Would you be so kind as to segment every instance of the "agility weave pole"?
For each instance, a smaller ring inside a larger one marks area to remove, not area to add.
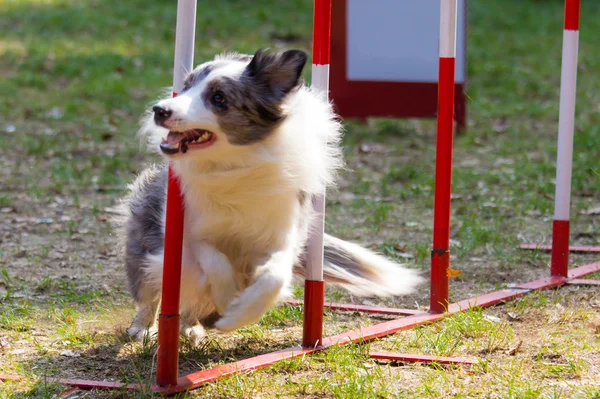
[[[488,307],[523,296],[533,291],[592,281],[580,278],[600,271],[600,261],[576,268],[561,275],[555,275],[454,303],[448,304],[448,281],[449,259],[447,235],[450,221],[450,181],[443,182],[437,179],[451,178],[452,154],[452,124],[448,125],[448,102],[454,99],[441,87],[454,86],[454,73],[449,72],[453,65],[452,39],[442,37],[453,33],[451,21],[453,11],[456,18],[456,0],[440,0],[441,5],[439,106],[438,131],[450,148],[441,148],[438,140],[438,156],[436,160],[436,205],[441,204],[440,210],[436,210],[434,221],[434,250],[432,258],[432,272],[431,305],[435,294],[438,305],[446,304],[440,312],[432,307],[429,312],[421,312],[402,309],[380,308],[361,305],[324,304],[322,295],[315,295],[310,299],[305,295],[305,320],[321,320],[318,327],[311,326],[310,345],[299,346],[261,355],[183,376],[177,378],[178,342],[179,323],[172,323],[172,319],[178,319],[179,308],[175,306],[175,300],[169,302],[170,306],[161,308],[161,316],[167,320],[162,322],[172,329],[163,330],[170,339],[169,344],[174,346],[165,346],[161,355],[161,332],[159,324],[159,356],[167,357],[162,366],[164,371],[159,379],[157,363],[157,381],[151,390],[164,394],[183,392],[234,374],[252,371],[270,366],[280,361],[314,353],[332,346],[367,341],[425,324],[433,323],[453,314],[477,307]],[[388,321],[357,330],[322,339],[322,316],[323,306],[341,310],[400,315],[409,313],[408,317]],[[120,382],[48,378],[47,382],[57,382],[86,389],[138,390],[145,387],[141,384],[128,384]],[[170,173],[169,188],[170,203],[166,210],[173,209],[170,215],[180,216],[171,227],[176,233],[183,229],[183,209],[177,180]],[[456,358],[442,358],[432,359],[428,356],[391,353],[372,353],[370,357],[382,359],[425,362],[430,361],[469,364],[472,360]],[[181,265],[181,249],[178,256],[175,252],[168,260],[177,266]],[[178,307],[179,291],[172,291],[173,287],[179,288],[179,280],[175,280],[168,294],[175,294]],[[18,380],[24,377],[0,374],[0,380]],[[320,313],[307,318],[306,314],[320,307]],[[322,282],[322,267],[321,276],[312,274],[313,281]],[[322,266],[322,236],[319,241],[321,246],[321,265],[318,261],[312,265]],[[317,4],[320,0],[315,0],[315,26],[317,21]],[[195,11],[195,1],[179,0],[179,4],[193,2]],[[193,59],[193,43],[188,58]],[[325,63],[316,66],[326,66],[330,60],[328,56]],[[180,24],[178,7],[178,38]],[[434,280],[434,266],[438,277]],[[167,267],[167,256],[165,252],[165,268]],[[176,80],[173,91],[178,90]],[[303,336],[303,345],[308,341]],[[331,4],[329,0],[320,2]],[[445,251],[439,253],[435,249]],[[321,289],[312,291],[319,293]],[[176,328],[177,334],[172,335]],[[312,299],[312,305],[307,304]]]
[[[448,308],[449,288],[448,273],[450,269],[450,254],[449,250],[450,236],[451,194],[454,111],[454,94],[456,55],[456,42],[457,0],[440,0],[440,25],[438,97],[437,136],[434,204],[433,246],[431,259],[430,313],[442,313]]]
[[[558,139],[557,169],[555,199],[555,211],[552,230],[551,276],[567,276],[568,269],[570,226],[570,206],[573,148],[575,117],[576,89],[578,57],[579,24],[580,16],[580,0],[565,0],[565,9],[562,57],[560,99]]]
[[[575,130],[575,116],[580,17],[580,0],[565,0],[562,56],[559,117],[556,174],[555,203],[555,211],[552,226],[552,246],[544,246],[533,244],[521,244],[520,249],[551,251],[551,276],[568,276],[569,252],[580,253],[600,253],[600,246],[570,246],[570,208],[574,134]],[[591,280],[582,280],[589,284],[600,284],[600,282],[595,283]]]
[[[313,220],[313,224],[307,245],[307,258],[304,297],[303,333],[302,346],[309,348],[317,347],[322,344],[323,328],[324,293],[323,269],[324,251],[323,244],[325,209],[326,194],[324,186],[321,194],[314,197],[313,202],[313,207],[316,215]],[[329,86],[331,18],[331,10],[332,4],[331,0],[314,0],[312,82],[312,87],[328,98]]]
[[[158,324],[158,340],[156,378],[156,385],[161,386],[176,385],[178,380],[179,341],[180,317],[179,312],[182,253],[184,221],[184,207],[182,194],[179,181],[174,172],[172,164],[169,164],[166,212],[162,292],[161,307]],[[184,76],[193,69],[196,13],[197,0],[178,0],[173,78],[173,98],[184,88]]]

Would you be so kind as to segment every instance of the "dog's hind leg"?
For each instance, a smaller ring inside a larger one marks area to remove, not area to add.
[[[132,186],[132,190],[127,200],[128,217],[124,226],[125,240],[125,263],[130,290],[138,306],[138,309],[128,333],[135,338],[142,338],[147,330],[152,330],[155,324],[157,308],[160,300],[164,237],[164,206],[166,199],[167,169],[166,164],[162,166],[154,166],[147,169],[138,177]]]
[[[127,331],[132,338],[139,340],[143,338],[146,333],[151,334],[157,331],[155,325],[158,307],[160,300],[160,280],[162,264],[162,260],[160,255],[156,256],[148,255],[143,266],[138,264],[133,273],[133,265],[128,264],[128,269],[132,291],[137,307],[137,311],[130,327]]]
[[[154,293],[150,293],[147,298],[138,302],[138,308],[131,325],[127,331],[131,337],[137,340],[141,340],[146,334],[153,335],[156,331],[156,321],[158,306],[160,301],[158,295],[153,296]]]

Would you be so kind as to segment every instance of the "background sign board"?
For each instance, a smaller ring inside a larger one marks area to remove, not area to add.
[[[337,112],[344,118],[391,117],[435,117],[437,112],[437,88],[439,55],[438,51],[440,7],[440,0],[332,0],[331,66],[330,91]],[[465,90],[466,76],[466,0],[458,0],[455,108],[455,119],[461,128],[466,122]]]

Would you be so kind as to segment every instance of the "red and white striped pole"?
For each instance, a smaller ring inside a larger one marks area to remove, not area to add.
[[[433,246],[431,263],[430,313],[441,313],[447,311],[449,292],[448,273],[450,266],[450,255],[449,251],[450,231],[451,193],[453,136],[456,48],[457,0],[440,0],[440,27],[439,60],[438,99],[436,165],[434,205],[434,219]]]
[[[580,0],[565,0],[565,7],[562,60],[558,141],[557,170],[555,200],[555,210],[552,233],[551,275],[567,277],[568,273],[570,225],[570,203],[575,113],[579,31],[580,9]]]
[[[325,201],[325,188],[323,188],[322,194],[315,197],[313,203],[316,214],[313,229],[307,245],[307,261],[304,298],[303,347],[315,347],[322,344],[323,326],[324,292],[323,269],[323,244]],[[329,88],[331,17],[331,0],[314,0],[313,51],[312,80],[312,86],[328,96]]]
[[[178,379],[179,335],[180,322],[179,311],[181,272],[183,232],[184,224],[184,204],[179,182],[170,164],[168,175],[168,183],[166,209],[166,214],[161,311],[159,315],[156,384],[162,386],[177,385]],[[173,80],[173,97],[183,89],[184,75],[193,69],[193,64],[197,0],[178,0]]]

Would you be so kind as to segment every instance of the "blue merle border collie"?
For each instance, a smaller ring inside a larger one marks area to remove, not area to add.
[[[255,55],[223,54],[202,64],[187,75],[184,88],[177,97],[161,99],[143,119],[141,131],[151,149],[162,155],[165,160],[144,170],[131,186],[131,191],[124,203],[126,218],[124,225],[125,262],[130,288],[138,309],[128,333],[137,339],[155,327],[161,289],[168,161],[171,161],[184,193],[185,220],[181,288],[181,331],[194,341],[204,337],[206,327],[228,332],[258,321],[263,314],[288,295],[294,277],[305,277],[306,245],[313,219],[312,198],[335,181],[336,172],[343,164],[341,148],[341,126],[330,104],[325,97],[306,86],[300,77],[308,57],[302,50],[276,51],[259,50]],[[416,271],[401,266],[356,244],[324,235],[324,280],[359,296],[391,296],[411,293],[422,280]]]

